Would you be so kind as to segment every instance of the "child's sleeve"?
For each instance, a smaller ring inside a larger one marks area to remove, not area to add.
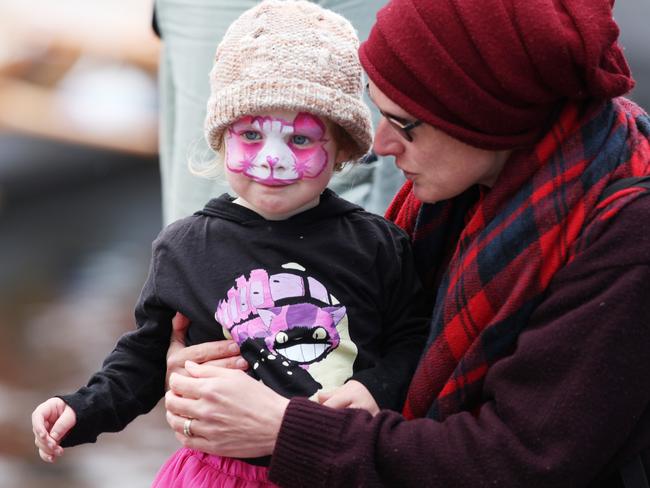
[[[373,368],[363,370],[354,374],[352,378],[364,384],[373,396],[380,408],[387,408],[395,410],[401,410],[409,383],[419,361],[420,355],[425,343],[429,324],[433,298],[425,295],[416,271],[413,255],[408,238],[402,231],[395,228],[391,245],[386,248],[384,257],[385,263],[378,263],[378,269],[386,270],[381,284],[384,296],[382,315],[385,319],[382,324],[381,359]]]
[[[89,379],[88,384],[72,394],[59,396],[75,411],[77,423],[60,444],[64,447],[96,441],[98,435],[103,432],[113,432],[120,431],[137,416],[151,410],[164,394],[164,385],[166,369],[166,357],[171,335],[171,319],[176,312],[161,304],[156,293],[156,252],[155,249],[148,276],[136,306],[135,313],[137,328],[121,337],[114,349],[103,362],[102,368]]]

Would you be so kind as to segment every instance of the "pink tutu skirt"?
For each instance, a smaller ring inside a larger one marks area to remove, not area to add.
[[[152,488],[232,488],[274,487],[278,486],[268,481],[268,468],[263,466],[256,466],[237,459],[219,457],[186,448],[182,448],[169,458],[159,471],[153,483]]]

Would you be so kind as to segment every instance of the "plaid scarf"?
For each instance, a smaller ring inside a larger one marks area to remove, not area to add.
[[[619,209],[642,193],[638,188],[623,190],[599,203],[599,197],[607,185],[620,178],[650,174],[650,120],[645,112],[628,100],[620,98],[607,102],[582,106],[571,104],[564,108],[554,125],[533,149],[513,153],[491,191],[474,187],[455,198],[435,204],[423,204],[414,198],[409,181],[400,191],[386,214],[410,234],[422,279],[428,289],[437,290],[428,342],[408,392],[404,413],[407,418],[428,417],[440,420],[462,410],[475,411],[481,404],[483,381],[491,365],[512,352],[520,333],[527,325],[531,314],[539,304],[554,274],[602,232],[608,220]]]

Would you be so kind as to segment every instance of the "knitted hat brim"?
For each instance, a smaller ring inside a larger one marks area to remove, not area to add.
[[[355,144],[355,148],[350,155],[350,160],[358,160],[369,152],[372,142],[372,129],[369,109],[362,100],[322,85],[303,80],[294,79],[274,80],[249,80],[231,84],[224,89],[213,91],[208,103],[207,117],[205,123],[205,133],[208,144],[215,150],[220,149],[224,132],[229,125],[246,115],[254,115],[273,110],[303,111],[326,118],[342,127],[351,137]]]

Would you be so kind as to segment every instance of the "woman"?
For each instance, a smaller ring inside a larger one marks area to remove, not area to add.
[[[359,53],[370,80],[368,92],[382,114],[373,148],[379,155],[393,155],[407,179],[387,214],[410,233],[423,282],[429,288],[433,304],[430,336],[410,387],[403,415],[383,411],[374,416],[362,410],[334,409],[300,398],[285,400],[253,380],[242,383],[243,371],[187,362],[184,374],[172,374],[166,401],[168,421],[184,445],[227,456],[273,455],[269,478],[283,486],[511,486],[515,487],[620,486],[632,462],[647,462],[650,443],[650,303],[647,284],[650,279],[650,231],[642,224],[650,215],[649,193],[634,180],[650,174],[650,121],[643,109],[620,97],[634,86],[620,46],[609,0],[526,1],[482,0],[392,0],[381,10],[368,40]],[[172,344],[169,367],[175,368],[195,353]],[[192,418],[192,438],[180,435],[186,418]],[[227,362],[236,356],[210,354]]]

